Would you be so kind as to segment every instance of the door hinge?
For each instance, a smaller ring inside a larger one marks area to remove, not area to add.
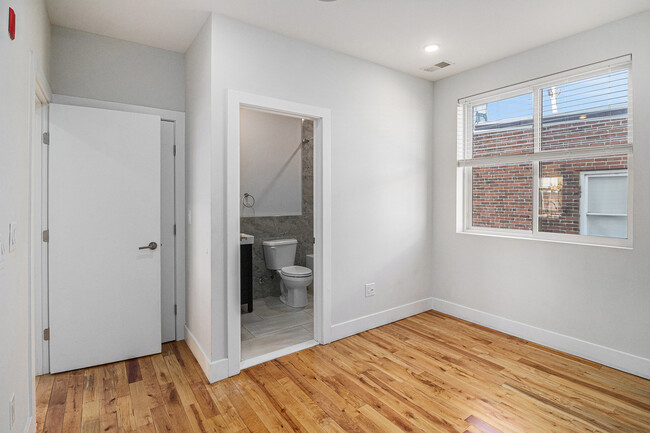
[[[43,330],[43,340],[45,341],[49,341],[50,339],[50,330],[51,329],[47,328]]]
[[[50,133],[46,132],[42,134],[42,138],[43,144],[48,145],[50,144],[50,139],[49,134]]]
[[[313,244],[317,243],[316,242],[315,237],[313,237]]]
[[[42,232],[42,236],[43,242],[48,243],[49,241],[49,230],[45,230]]]
[[[173,145],[173,154],[175,157],[177,152],[176,145]]]
[[[173,233],[175,237],[177,233],[177,227],[175,223],[173,226]]]
[[[175,303],[174,308],[174,314],[176,317],[177,313],[177,306]]]

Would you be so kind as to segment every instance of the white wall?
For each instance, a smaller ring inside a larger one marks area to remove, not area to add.
[[[39,63],[39,67],[47,79],[51,81],[50,65],[51,67],[51,26],[49,20],[48,13],[43,1],[39,0],[27,0],[27,10],[30,34],[30,49],[34,52]]]
[[[29,421],[30,378],[28,338],[29,322],[28,264],[29,154],[29,113],[34,109],[29,105],[30,81],[30,51],[34,51],[45,74],[48,75],[50,28],[43,1],[33,0],[22,2],[11,2],[7,0],[0,0],[0,21],[3,27],[0,33],[0,51],[2,58],[0,75],[0,236],[7,252],[9,223],[17,222],[17,247],[14,253],[6,254],[0,268],[0,372],[0,431],[9,432],[9,419],[8,402],[13,393],[16,397],[16,420],[13,432],[23,432]],[[16,11],[16,40],[10,40],[6,27],[9,6]]]
[[[247,192],[256,199],[252,208],[240,205],[240,214],[244,217],[302,215],[302,119],[245,109],[240,109],[240,196]]]
[[[58,94],[179,111],[185,111],[185,99],[184,54],[151,47],[131,42],[62,27],[52,26],[52,75],[51,84],[53,93]]]
[[[211,260],[211,218],[210,201],[211,197],[210,174],[211,149],[213,142],[212,118],[211,65],[212,61],[211,50],[211,21],[209,18],[186,54],[186,185],[186,210],[187,214],[186,251],[186,294],[187,326],[201,348],[198,353],[192,348],[200,362],[203,355],[200,350],[204,351],[209,361],[211,353],[211,276],[210,272]],[[193,336],[186,336],[189,344]]]
[[[434,106],[433,129],[435,133],[433,167],[433,258],[434,308],[507,330],[515,330],[524,337],[646,376],[650,377],[650,239],[650,172],[646,168],[650,161],[650,101],[650,11],[642,14],[555,42],[437,82],[434,86]],[[632,73],[634,132],[634,248],[630,250],[456,234],[456,103],[459,98],[629,53],[633,55]]]
[[[227,90],[231,89],[332,109],[332,323],[340,324],[428,298],[431,294],[431,200],[428,190],[432,135],[433,95],[431,83],[373,64],[267,31],[218,15],[213,15],[213,118],[214,144],[212,150],[212,234],[212,360],[226,359],[226,290],[225,286],[226,186]],[[346,323],[346,330],[361,330],[371,322],[367,319]],[[368,282],[376,282],[377,296],[365,299],[364,284]],[[429,305],[426,300],[417,305]]]

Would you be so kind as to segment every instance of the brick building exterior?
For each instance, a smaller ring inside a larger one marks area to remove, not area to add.
[[[472,226],[477,227],[522,230],[532,230],[533,198],[533,163],[523,163],[472,168]],[[606,157],[547,162],[540,162],[540,178],[539,231],[580,235],[580,219],[581,173],[586,172],[627,169],[627,154]],[[575,114],[544,118],[541,134],[541,150],[549,150],[628,143],[627,110],[592,112],[588,116]],[[475,126],[472,141],[472,158],[491,156],[534,153],[532,119],[527,119],[513,125],[497,125]]]

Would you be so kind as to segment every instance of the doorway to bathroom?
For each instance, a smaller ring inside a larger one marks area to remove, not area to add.
[[[228,124],[228,225],[228,359],[229,375],[237,374],[242,369],[328,341],[331,317],[329,296],[331,292],[326,288],[330,260],[329,247],[329,174],[330,110],[260,96],[231,91],[229,95]]]
[[[314,236],[313,201],[313,120],[245,108],[240,108],[240,262],[242,315],[241,320],[241,360],[245,362],[263,355],[314,340],[313,293],[313,252]]]

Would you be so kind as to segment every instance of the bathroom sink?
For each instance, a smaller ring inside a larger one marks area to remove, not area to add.
[[[253,244],[254,242],[254,236],[252,235],[247,234],[243,233],[240,233],[240,245],[246,245]]]

